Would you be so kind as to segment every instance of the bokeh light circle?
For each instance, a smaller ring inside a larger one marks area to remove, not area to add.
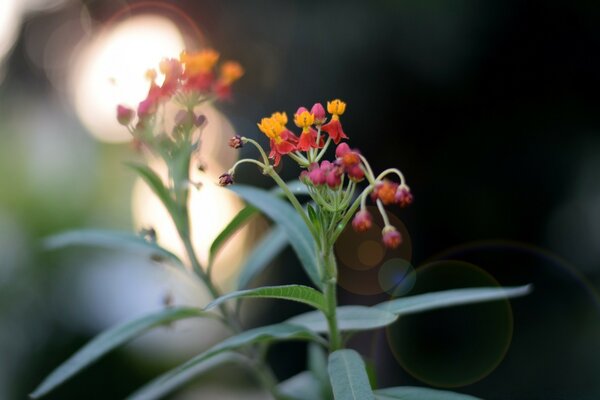
[[[414,287],[416,279],[416,272],[412,265],[406,260],[398,258],[394,258],[388,260],[380,266],[378,275],[381,288],[386,292],[395,297],[398,297],[407,294]]]
[[[386,330],[389,345],[392,353],[404,370],[417,379],[432,386],[449,388],[463,386],[477,382],[492,372],[501,362],[505,356],[512,339],[513,327],[512,309],[508,300],[494,301],[440,309],[418,314],[403,316]],[[463,287],[499,287],[498,282],[488,273],[475,265],[462,261],[446,260],[428,264],[417,269],[417,280],[412,294],[417,294]]]
[[[388,214],[391,224],[395,226],[403,236],[403,242],[397,249],[387,249],[382,245],[381,232],[383,228],[383,222],[376,207],[368,206],[368,211],[373,215],[373,226],[369,231],[360,233],[355,232],[349,224],[337,240],[334,250],[338,261],[338,284],[344,289],[352,293],[363,295],[373,295],[387,292],[392,294],[396,285],[389,280],[398,278],[397,273],[404,271],[408,272],[412,253],[412,240],[407,228],[404,223],[388,209]],[[406,282],[399,288],[404,294]],[[383,272],[380,270],[385,266]]]

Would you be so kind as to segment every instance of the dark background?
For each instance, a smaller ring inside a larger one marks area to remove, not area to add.
[[[254,122],[276,110],[294,111],[298,106],[339,97],[349,104],[342,120],[352,146],[360,149],[377,171],[392,166],[402,169],[416,198],[411,208],[390,210],[404,222],[412,242],[412,264],[416,267],[440,260],[457,260],[477,266],[467,268],[456,262],[439,263],[417,280],[416,292],[487,282],[489,273],[499,285],[535,284],[532,294],[503,305],[481,305],[408,317],[390,331],[358,336],[352,343],[377,366],[380,386],[435,384],[488,399],[591,399],[600,397],[600,305],[597,292],[600,280],[600,3],[592,1],[387,1],[173,1],[202,28],[210,44],[229,58],[239,59],[247,73],[237,86],[233,102],[220,107],[240,133],[259,136]],[[1,217],[12,222],[0,225],[9,239],[18,229],[22,253],[6,238],[1,249],[7,273],[0,275],[0,352],[0,370],[10,382],[7,398],[21,399],[55,366],[89,338],[55,321],[61,310],[52,307],[45,296],[56,290],[52,275],[61,268],[58,255],[37,252],[37,240],[47,234],[74,227],[95,225],[90,211],[107,217],[103,225],[130,230],[128,200],[132,178],[121,166],[111,166],[109,177],[97,169],[90,169],[91,192],[74,200],[69,188],[54,195],[29,183],[23,160],[12,156],[15,135],[29,135],[10,115],[17,109],[25,119],[27,99],[52,98],[54,89],[26,57],[22,34],[6,60],[7,73],[0,87]],[[171,364],[146,366],[123,350],[108,357],[48,398],[121,398]],[[281,344],[271,355],[281,380],[303,368],[303,346]],[[99,144],[91,139],[80,139],[92,146],[96,164],[127,158],[128,146]],[[90,15],[101,23],[123,7],[123,2],[87,1]],[[26,16],[23,26],[58,20],[71,4]],[[278,283],[303,279],[290,251],[283,262],[290,270],[267,279]],[[374,304],[389,295],[364,296],[341,288],[341,303]],[[303,309],[292,305],[253,319],[249,324],[277,321]],[[442,384],[435,368],[466,371],[468,384],[463,386],[460,377]],[[83,131],[69,110],[58,109],[42,101],[54,118],[70,119],[74,130]],[[416,349],[420,361],[396,361],[387,343],[408,353]],[[266,186],[271,184],[250,168],[240,173],[240,181]],[[298,173],[290,162],[284,164],[282,174],[290,180]],[[507,340],[512,342],[504,358],[500,349]]]

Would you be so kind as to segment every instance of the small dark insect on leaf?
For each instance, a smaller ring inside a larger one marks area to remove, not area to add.
[[[173,306],[174,304],[174,296],[172,292],[172,291],[169,290],[164,293],[162,300],[163,305],[168,308]]]
[[[154,228],[152,227],[148,227],[150,228],[144,228],[140,230],[139,234],[146,240],[150,242],[156,242],[157,238],[157,234]]]

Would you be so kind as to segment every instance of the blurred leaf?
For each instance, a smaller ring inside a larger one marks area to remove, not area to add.
[[[205,312],[197,308],[185,307],[174,307],[151,313],[136,319],[125,322],[106,331],[97,336],[83,347],[46,377],[42,383],[38,386],[29,397],[38,398],[46,394],[89,365],[105,354],[119,346],[140,335],[144,332],[152,328],[178,320],[187,318],[213,315]]]
[[[298,196],[299,195],[309,195],[308,186],[303,183],[299,180],[294,180],[292,181],[286,182],[287,185],[290,191],[294,194]],[[283,191],[282,190],[279,186],[275,186],[271,191],[272,192],[279,195],[283,195]]]
[[[145,165],[136,163],[124,163],[138,173],[142,178],[148,185],[152,190],[160,199],[167,208],[173,207],[174,202],[168,189],[164,185],[162,180],[152,169]]]
[[[257,209],[251,206],[246,206],[233,218],[214,240],[210,248],[208,265],[212,265],[217,253],[230,237],[238,231],[257,211]]]
[[[286,201],[282,200],[266,191],[248,186],[242,185],[235,185],[230,188],[246,201],[254,206],[270,218],[282,228],[288,237],[290,243],[297,255],[305,271],[313,282],[319,288],[323,288],[319,275],[317,264],[314,241],[310,232],[303,220],[293,207],[289,205]]]
[[[330,354],[329,359],[328,369],[335,400],[361,400],[374,399],[374,397],[368,378],[362,358],[356,351],[349,349],[341,349]]]
[[[397,315],[381,309],[363,306],[339,306],[336,311],[337,315],[338,327],[340,331],[357,331],[374,329],[389,325],[397,320]],[[311,311],[290,318],[287,322],[305,327],[319,333],[328,333],[328,328],[327,321],[322,313],[317,311]]]
[[[378,304],[374,307],[378,309],[387,311],[398,315],[402,315],[427,311],[442,308],[472,303],[476,303],[522,296],[528,294],[532,288],[531,284],[526,286],[504,288],[494,287],[455,289],[429,293],[400,298]]]
[[[322,293],[310,287],[301,285],[284,285],[280,286],[261,287],[257,288],[231,292],[224,295],[214,300],[207,305],[204,310],[209,310],[231,299],[242,298],[274,298],[300,302],[323,311],[326,309],[325,299]]]
[[[263,271],[266,266],[288,245],[288,239],[284,231],[279,226],[275,226],[266,234],[254,248],[241,267],[237,287],[239,289],[243,289],[248,286],[252,279]]]
[[[183,263],[176,255],[160,246],[155,242],[149,241],[138,235],[126,232],[102,230],[83,229],[85,230],[75,230],[63,232],[49,237],[44,240],[43,244],[46,249],[57,249],[74,245],[101,246],[99,247],[117,248],[145,253],[150,257],[156,260],[168,260],[183,268]]]
[[[308,369],[318,381],[320,385],[321,392],[318,398],[323,399],[331,398],[332,394],[327,368],[328,364],[328,358],[324,348],[315,343],[309,343],[308,348]]]
[[[221,342],[204,352],[153,380],[130,396],[128,400],[153,399],[158,399],[194,377],[199,373],[206,369],[204,363],[216,355],[225,351],[232,350],[254,343],[261,343],[286,340],[311,340],[324,343],[324,340],[318,335],[305,328],[284,323],[256,328],[243,332],[235,336],[230,337]]]
[[[279,384],[277,388],[280,393],[288,398],[296,400],[309,400],[322,399],[321,386],[319,382],[311,372],[307,371],[302,372],[293,376]]]
[[[376,400],[478,400],[478,398],[468,395],[447,391],[437,390],[426,388],[405,386],[403,387],[395,387],[376,390],[374,391]]]

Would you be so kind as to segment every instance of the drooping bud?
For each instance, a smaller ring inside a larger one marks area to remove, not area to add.
[[[318,125],[322,125],[326,120],[326,113],[324,108],[322,104],[320,103],[315,103],[312,107],[310,112],[314,115],[315,119],[315,124]]]
[[[384,205],[388,205],[392,204],[396,201],[395,197],[398,184],[395,183],[388,180],[384,180],[384,181],[377,183],[373,192],[371,196],[373,201],[380,199]]]
[[[194,122],[194,124],[198,127],[204,125],[207,121],[207,119],[205,115],[201,114],[197,116]]]
[[[122,105],[118,105],[117,108],[117,119],[119,124],[127,126],[132,120],[134,116],[134,111],[131,109]]]
[[[398,232],[394,226],[388,226],[383,229],[382,234],[382,240],[384,244],[387,248],[393,249],[398,247],[402,242],[402,237],[399,231]]]
[[[239,148],[243,147],[243,142],[241,136],[237,135],[235,135],[235,136],[229,139],[228,144],[231,147],[235,149],[239,149]]]
[[[341,158],[348,153],[352,151],[351,150],[348,144],[344,142],[345,143],[340,143],[336,148],[335,154],[337,158]]]
[[[219,178],[219,185],[222,186],[227,186],[233,184],[233,176],[229,173],[223,173]]]
[[[345,169],[349,178],[355,182],[359,182],[363,180],[365,176],[365,173],[363,169],[362,169],[360,165],[357,164]]]
[[[397,189],[395,196],[395,201],[399,206],[403,208],[408,206],[409,205],[413,202],[413,196],[410,190],[407,186],[402,186]]]
[[[352,224],[353,229],[358,232],[365,232],[372,227],[372,217],[370,213],[366,210],[362,210],[357,212],[353,219]]]

